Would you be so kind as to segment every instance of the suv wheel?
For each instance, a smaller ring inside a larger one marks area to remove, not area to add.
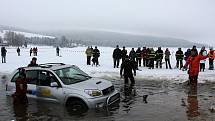
[[[66,106],[68,107],[66,107],[68,111],[68,112],[74,114],[78,114],[87,112],[88,108],[85,103],[81,100],[75,99],[76,100],[73,99],[69,99]]]

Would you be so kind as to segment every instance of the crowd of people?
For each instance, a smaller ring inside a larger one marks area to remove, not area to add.
[[[121,50],[118,45],[117,45],[113,52],[112,56],[113,60],[113,68],[117,68],[121,67],[120,72],[120,77],[124,77],[125,83],[128,83],[128,79],[130,79],[132,85],[133,84],[135,83],[133,75],[135,76],[136,74],[136,69],[137,71],[140,66],[147,67],[150,69],[158,68],[162,68],[163,66],[163,59],[164,59],[166,67],[166,69],[172,69],[171,62],[170,64],[170,59],[171,53],[167,47],[164,52],[160,46],[157,50],[154,50],[154,48],[149,48],[143,47],[142,50],[139,46],[136,51],[133,47],[129,53],[128,53],[125,47],[123,45],[123,49]],[[213,70],[214,68],[214,64],[213,66],[215,55],[215,51],[211,47],[208,53],[204,46],[201,49],[199,53],[195,45],[190,49],[186,49],[188,50],[184,53],[181,48],[178,48],[178,49],[175,54],[176,64],[175,68],[181,69],[182,70],[186,70],[188,69],[189,78],[189,82],[193,85],[197,84],[197,82],[199,71],[205,71],[205,68],[206,58],[209,58],[209,70]],[[86,51],[87,57],[92,55],[88,53],[89,47]],[[90,58],[88,58],[86,63],[90,62]],[[120,67],[120,60],[122,60],[122,63]],[[183,65],[183,61],[186,61],[185,65]],[[133,69],[134,73],[131,73]]]

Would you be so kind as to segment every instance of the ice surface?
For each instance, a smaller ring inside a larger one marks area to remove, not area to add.
[[[100,66],[96,67],[94,66],[90,66],[86,64],[86,58],[85,51],[86,47],[66,48],[62,48],[60,49],[60,53],[61,57],[57,57],[56,54],[56,50],[54,47],[46,46],[37,46],[38,48],[38,56],[37,56],[39,65],[41,63],[60,62],[79,66],[79,67],[90,75],[94,77],[101,77],[103,78],[116,80],[120,80],[119,72],[119,68],[113,68],[113,66],[112,53],[114,48],[106,47],[98,47],[101,53],[101,57],[99,59]],[[165,69],[165,65],[164,64],[162,69],[158,69],[148,70],[150,69],[144,67],[140,67],[141,71],[137,71],[137,76],[134,78],[138,78],[138,80],[164,80],[171,81],[175,83],[182,83],[186,81],[187,81],[188,77],[187,72],[176,69],[171,69],[173,70],[168,69]],[[17,56],[16,49],[15,47],[7,47],[7,63],[5,64],[0,63],[0,73],[10,73],[14,70],[19,67],[27,66],[31,60],[32,56],[30,58],[29,54],[29,51],[31,47],[37,47],[32,45],[27,48],[21,48],[21,56]],[[199,81],[200,83],[204,83],[208,81],[211,82],[215,81],[214,78],[215,78],[215,74],[213,70],[212,71],[207,69],[204,71],[206,72],[200,72],[199,77]],[[175,62],[176,64],[175,58],[174,56],[177,49],[178,48],[169,48],[172,54],[171,59],[171,63],[173,68],[175,67]],[[208,67],[208,59],[206,62],[206,68],[209,68]],[[187,50],[182,48],[184,52]],[[130,48],[128,48],[128,53],[130,50]]]

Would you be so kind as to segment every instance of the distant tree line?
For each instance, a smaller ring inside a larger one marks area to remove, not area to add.
[[[6,32],[4,36],[4,40],[10,45],[15,46],[21,46],[26,44],[26,39],[24,35],[15,33],[16,32],[9,31],[7,32]],[[1,41],[2,42],[3,42],[2,38]]]
[[[5,33],[4,37],[4,41],[6,41],[8,45],[15,46],[23,46],[23,44],[26,48],[27,46],[27,44],[42,45],[52,46],[69,47],[74,47],[78,45],[81,45],[76,43],[78,43],[81,41],[76,41],[67,39],[65,36],[60,37],[60,40],[59,38],[51,37],[53,38],[49,37],[26,37],[22,34],[18,34],[18,33],[11,31],[9,31]],[[0,43],[3,43],[3,38],[0,37]]]

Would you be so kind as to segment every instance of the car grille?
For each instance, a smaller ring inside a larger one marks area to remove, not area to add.
[[[113,92],[114,92],[115,88],[114,90],[114,86],[112,86],[107,88],[103,90],[102,91],[103,95],[107,95]]]
[[[114,95],[108,99],[108,105],[111,105],[115,103],[120,100],[120,94],[118,93]]]

